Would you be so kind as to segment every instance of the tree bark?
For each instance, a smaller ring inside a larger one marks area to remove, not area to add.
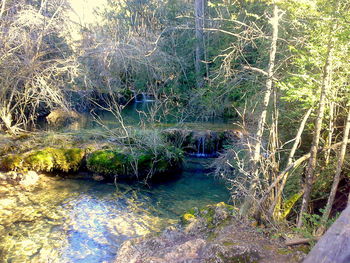
[[[312,249],[302,263],[349,263],[350,255],[350,216],[350,206],[348,206],[341,214],[339,218],[334,222],[327,232],[326,232]]]
[[[306,113],[303,118],[302,122],[301,122],[293,145],[290,151],[286,167],[288,167],[292,164],[295,153],[298,147],[301,140],[301,136],[304,130],[307,121],[312,111],[311,107]],[[283,190],[287,181],[289,172],[288,174],[288,172],[284,174],[281,185],[278,188],[277,192],[276,197],[269,209],[269,214],[272,215],[275,208],[278,203],[280,202]]]
[[[269,56],[269,61],[267,74],[267,78],[265,86],[265,90],[263,96],[263,101],[262,110],[258,122],[255,141],[254,146],[254,150],[252,160],[252,171],[253,179],[249,191],[249,195],[244,202],[243,206],[241,208],[241,214],[245,214],[250,207],[251,206],[252,198],[255,194],[259,181],[259,164],[261,156],[261,150],[262,138],[266,121],[267,112],[270,99],[272,91],[273,83],[273,79],[277,46],[278,35],[280,15],[278,6],[275,3],[273,12],[273,16],[270,21],[272,28],[272,35]]]
[[[2,0],[2,3],[0,11],[0,19],[1,19],[5,11],[6,1],[8,0]]]
[[[327,204],[324,211],[321,222],[323,223],[318,231],[318,233],[322,234],[324,232],[325,228],[324,223],[328,220],[335,197],[336,193],[340,180],[341,173],[345,157],[347,144],[348,144],[348,140],[350,128],[350,111],[348,108],[348,112],[345,126],[344,131],[343,138],[341,146],[339,153],[337,167],[332,186],[330,194],[328,198]]]
[[[303,214],[307,212],[311,193],[317,159],[317,155],[320,138],[320,136],[324,114],[326,97],[327,92],[329,89],[329,81],[328,81],[331,69],[330,65],[331,65],[333,46],[333,42],[332,33],[331,31],[327,51],[326,60],[323,72],[323,77],[321,89],[321,93],[319,101],[319,106],[315,123],[315,129],[312,143],[310,151],[310,158],[307,166],[305,180],[304,189],[304,193],[301,207],[297,225],[298,229],[302,226],[303,222]]]

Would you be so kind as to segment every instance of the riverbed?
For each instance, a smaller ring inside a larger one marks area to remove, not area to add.
[[[0,257],[3,262],[38,262],[83,263],[112,262],[122,242],[128,239],[157,232],[172,224],[179,223],[179,216],[192,207],[202,207],[209,204],[225,201],[229,201],[229,193],[223,183],[209,175],[203,164],[206,160],[188,159],[185,166],[185,170],[172,181],[148,185],[138,183],[130,184],[119,182],[115,183],[98,182],[86,179],[71,179],[53,176],[42,175],[38,185],[30,191],[8,186],[1,186],[0,195]]]

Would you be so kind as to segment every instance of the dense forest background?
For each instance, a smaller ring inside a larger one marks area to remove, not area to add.
[[[95,16],[100,18],[93,23],[72,22],[68,14],[71,10],[69,1],[61,0],[40,1],[32,0],[2,0],[0,12],[0,126],[5,133],[16,134],[33,129],[37,119],[58,108],[88,111],[110,97],[120,109],[138,94],[145,93],[153,96],[162,109],[181,121],[192,119],[234,118],[241,126],[246,138],[240,146],[229,147],[214,163],[216,174],[226,179],[232,187],[234,197],[242,201],[241,214],[249,214],[273,224],[289,220],[321,234],[329,222],[329,218],[346,206],[349,189],[348,137],[350,126],[349,95],[349,70],[350,2],[346,0],[290,0],[286,1],[222,0],[166,0],[111,0],[95,10]]]

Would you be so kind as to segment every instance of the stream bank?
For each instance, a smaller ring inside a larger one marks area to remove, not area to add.
[[[253,222],[246,219],[240,219],[237,210],[233,207],[222,202],[215,205],[210,205],[201,209],[193,208],[182,216],[182,224],[169,227],[158,235],[150,235],[127,241],[123,244],[118,253],[115,263],[160,263],[168,262],[175,263],[183,263],[187,262],[196,263],[206,263],[210,262],[221,263],[299,263],[305,255],[303,252],[292,250],[288,248],[279,241],[268,238],[251,225]]]

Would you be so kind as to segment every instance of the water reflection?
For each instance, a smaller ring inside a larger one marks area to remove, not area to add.
[[[115,185],[83,180],[66,180],[55,178],[47,178],[41,182],[35,191],[30,192],[6,190],[0,187],[0,225],[0,257],[6,262],[55,262],[66,263],[79,262],[83,263],[112,262],[122,242],[127,239],[159,230],[169,224],[177,222],[178,216],[188,209],[194,206],[203,206],[213,202],[227,201],[229,197],[225,187],[219,182],[203,174],[201,170],[191,170],[191,172],[184,172],[180,179],[163,184],[153,185],[149,188],[138,185],[119,184],[117,189]]]

